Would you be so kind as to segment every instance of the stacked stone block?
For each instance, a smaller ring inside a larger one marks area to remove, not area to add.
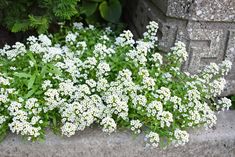
[[[162,50],[167,52],[174,45],[175,41],[182,41],[186,44],[189,54],[189,58],[182,69],[191,73],[196,73],[200,69],[211,62],[219,63],[226,58],[229,58],[233,63],[233,67],[230,73],[226,78],[228,82],[227,87],[223,94],[226,95],[235,94],[235,0],[214,0],[212,1],[204,0],[135,0],[129,0],[126,12],[127,21],[129,24],[131,30],[139,37],[145,31],[145,27],[149,21],[153,20],[159,23],[159,30],[158,35],[159,41],[159,45]]]

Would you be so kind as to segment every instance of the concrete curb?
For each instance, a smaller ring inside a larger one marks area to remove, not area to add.
[[[50,132],[47,135],[45,142],[38,142],[34,143],[22,140],[19,136],[9,134],[6,138],[0,145],[0,157],[94,157],[92,156],[101,157],[171,157],[199,157],[204,156],[211,157],[209,156],[218,157],[231,157],[235,156],[235,111],[229,111],[225,112],[218,113],[218,122],[216,128],[213,130],[209,130],[195,129],[191,131],[190,143],[183,147],[170,147],[165,150],[145,148],[144,139],[143,141],[144,136],[140,135],[134,140],[129,132],[119,132],[109,135],[103,133],[97,129],[88,129],[75,135],[75,136],[68,138],[62,138]]]

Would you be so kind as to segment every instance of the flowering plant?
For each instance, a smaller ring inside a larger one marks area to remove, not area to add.
[[[216,122],[215,110],[226,110],[231,106],[231,101],[225,97],[219,100],[215,97],[220,95],[225,86],[226,81],[223,77],[231,70],[231,62],[226,60],[219,64],[212,63],[195,76],[180,70],[181,65],[188,57],[185,46],[182,42],[177,42],[168,54],[163,56],[158,52],[156,35],[159,25],[155,22],[150,22],[142,39],[135,41],[131,32],[127,30],[117,36],[109,27],[102,29],[93,26],[83,27],[82,23],[74,23],[73,28],[66,28],[67,33],[64,38],[57,34],[53,37],[42,35],[35,37],[30,35],[26,45],[18,42],[11,47],[6,45],[0,51],[0,91],[0,131],[2,136],[9,130],[14,133],[20,134],[31,140],[43,138],[46,127],[50,127],[68,137],[74,135],[76,131],[81,131],[94,124],[101,126],[103,131],[109,134],[121,127],[128,128],[136,134],[146,132],[145,140],[151,145],[157,147],[165,141],[174,143],[176,145],[183,145],[189,141],[188,128],[203,125],[208,128],[212,127]]]

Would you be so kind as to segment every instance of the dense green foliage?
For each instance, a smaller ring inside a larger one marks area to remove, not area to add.
[[[1,25],[8,28],[13,32],[28,31],[26,30],[35,29],[39,33],[43,33],[47,32],[51,24],[56,24],[61,22],[63,23],[70,20],[74,20],[85,21],[89,23],[99,22],[106,21],[114,23],[118,22],[120,18],[122,10],[121,4],[119,0],[22,0],[18,1],[10,0],[0,0],[0,21]]]

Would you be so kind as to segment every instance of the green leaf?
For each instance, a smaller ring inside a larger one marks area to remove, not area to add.
[[[85,19],[88,24],[93,24],[94,25],[98,23],[98,22],[102,20],[102,18],[100,16],[99,12],[96,11],[95,13]]]
[[[31,60],[32,60],[35,65],[36,63],[36,62],[35,58],[34,58],[32,53],[31,52],[27,54]]]
[[[49,27],[49,21],[47,17],[39,16],[37,16],[29,15],[30,25],[32,27],[36,29],[37,29],[38,33],[41,34],[47,32],[47,31]]]
[[[20,73],[17,72],[13,73],[13,75],[18,77],[21,78],[30,78],[32,76],[30,74],[24,73]]]
[[[105,0],[87,0],[89,1],[96,2],[101,2]]]
[[[47,71],[47,66],[45,66],[47,65],[43,66],[41,71],[41,75],[43,78],[46,73]]]
[[[7,134],[7,127],[4,127],[4,126],[0,128],[0,142],[2,142],[6,136]],[[5,123],[5,125],[6,125],[6,124]]]
[[[57,125],[57,121],[55,116],[52,117],[53,125],[55,128]]]
[[[25,31],[29,28],[30,24],[29,21],[25,20],[21,21],[19,21],[15,22],[11,29],[12,32],[16,32]]]
[[[53,9],[52,9],[55,16],[59,18],[64,21],[65,20],[70,20],[72,16],[78,15],[77,4],[77,0],[59,0],[61,1],[57,1],[53,7]]]
[[[92,15],[96,10],[98,5],[99,4],[95,2],[91,2],[83,1],[81,9],[81,13],[86,15],[88,17]]]
[[[42,90],[38,90],[40,91],[35,92],[35,95],[40,95],[44,92]]]
[[[99,7],[100,13],[102,17],[103,18],[108,21],[115,23],[118,22],[121,15],[121,11],[122,11],[121,5],[119,1],[120,0],[110,0],[109,2],[105,1],[102,2]]]
[[[62,73],[58,68],[51,64],[49,64],[50,70],[49,68],[49,72],[59,75],[62,75]]]
[[[27,99],[28,98],[33,95],[36,91],[38,87],[35,87],[27,93],[27,94],[23,97]]]
[[[32,75],[32,76],[29,81],[27,87],[28,85],[28,89],[31,89],[32,88],[36,78],[36,74]]]

